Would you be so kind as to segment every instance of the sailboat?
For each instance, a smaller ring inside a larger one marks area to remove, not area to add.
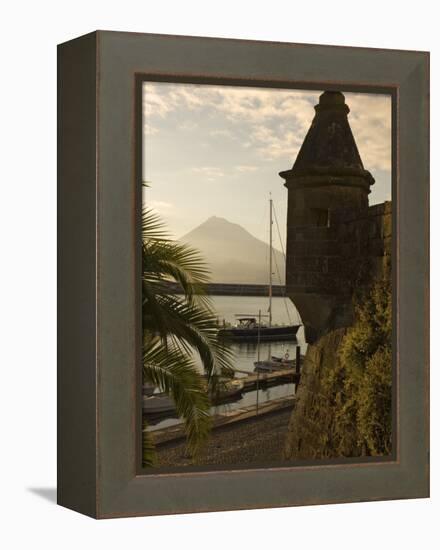
[[[300,324],[278,325],[273,325],[272,312],[273,263],[273,201],[271,197],[269,200],[270,210],[270,227],[269,231],[270,235],[269,268],[269,277],[268,296],[269,300],[268,315],[254,314],[236,314],[237,322],[235,326],[224,328],[219,331],[219,336],[224,337],[232,341],[287,341],[296,340],[296,334],[301,325]],[[268,317],[268,323],[262,321],[262,317]]]

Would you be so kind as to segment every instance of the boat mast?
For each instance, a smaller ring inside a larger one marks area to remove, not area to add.
[[[270,200],[269,198],[270,206],[270,240],[269,263],[269,306],[268,310],[269,316],[269,327],[271,327],[272,321],[272,273],[273,269],[272,264],[272,242],[273,238],[272,234],[273,224],[273,209],[271,193],[270,194]]]

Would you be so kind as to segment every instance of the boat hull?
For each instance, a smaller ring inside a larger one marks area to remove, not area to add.
[[[275,327],[249,328],[243,328],[235,327],[228,329],[221,329],[219,332],[219,336],[234,341],[283,341],[289,341],[296,340],[296,334],[301,325],[291,325],[289,326]]]
[[[294,367],[294,361],[282,361],[284,362],[266,360],[268,361],[263,361],[253,363],[255,368],[253,371],[263,373],[268,373],[284,371],[291,371]]]
[[[175,416],[177,412],[173,399],[166,394],[162,393],[143,397],[143,414],[154,417],[169,416]],[[244,382],[238,379],[234,379],[227,382],[225,387],[221,388],[217,394],[211,396],[212,405],[219,405],[230,401],[240,399],[244,386]]]
[[[161,414],[174,413],[176,412],[174,401],[166,395],[162,394],[158,395],[154,395],[149,397],[143,397],[143,410],[144,414],[159,415]]]

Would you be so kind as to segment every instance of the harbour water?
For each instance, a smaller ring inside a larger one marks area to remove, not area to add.
[[[235,342],[230,344],[234,357],[234,367],[242,373],[237,373],[236,377],[246,376],[245,372],[254,372],[254,362],[260,359],[264,359],[274,356],[295,358],[296,346],[300,346],[302,355],[305,354],[306,348],[304,337],[304,330],[302,326],[298,331],[296,341],[286,342],[261,342],[259,348],[255,342]],[[235,324],[237,314],[257,317],[260,310],[263,321],[267,321],[268,299],[264,297],[236,296],[213,296],[211,298],[218,315],[219,321]],[[274,297],[272,301],[273,324],[301,324],[301,320],[293,303],[288,298]],[[294,394],[295,388],[294,384],[285,384],[283,385],[260,389],[258,393],[258,402],[261,403]],[[212,414],[229,411],[257,403],[257,390],[243,394],[241,399],[229,403],[216,406],[211,409]],[[154,423],[150,421],[150,429],[154,430],[177,424],[181,420],[174,418],[166,418]]]

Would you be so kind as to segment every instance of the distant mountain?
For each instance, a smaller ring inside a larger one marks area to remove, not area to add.
[[[180,240],[198,249],[204,257],[212,270],[212,281],[218,283],[243,283],[268,284],[269,274],[269,245],[255,237],[238,224],[232,223],[223,218],[213,216],[181,238]],[[273,256],[276,260],[281,278],[281,283],[284,284],[285,270],[283,254],[274,248]],[[273,284],[280,284],[274,260],[273,267]]]

